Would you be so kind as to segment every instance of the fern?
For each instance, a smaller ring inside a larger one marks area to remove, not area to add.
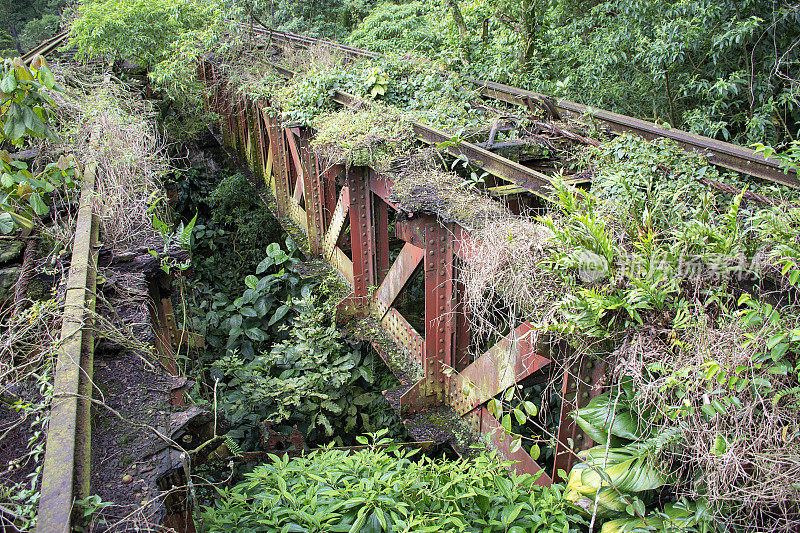
[[[234,457],[241,457],[241,449],[237,442],[230,437],[231,436],[226,435],[224,443],[230,452]]]

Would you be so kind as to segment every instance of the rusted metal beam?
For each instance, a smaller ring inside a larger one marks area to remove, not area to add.
[[[476,432],[489,438],[489,446],[493,448],[506,460],[514,461],[516,463],[512,467],[516,472],[534,474],[541,473],[535,483],[542,486],[548,486],[552,485],[552,480],[535,461],[526,450],[521,447],[515,451],[511,453],[511,437],[507,435],[501,425],[494,416],[493,417],[483,405],[470,412],[467,416]]]
[[[399,294],[411,278],[425,256],[425,250],[406,242],[397,258],[389,270],[384,280],[375,295],[376,303],[379,307],[379,319],[382,319]]]
[[[528,321],[519,326],[461,372],[451,376],[452,384],[450,390],[449,403],[462,415],[469,412],[550,363],[549,359],[539,354],[532,326]]]
[[[413,326],[394,308],[389,308],[381,320],[381,325],[393,340],[407,353],[419,362],[423,362],[425,342],[421,334],[415,330]]]
[[[704,154],[712,164],[792,187],[800,187],[796,172],[786,172],[775,158],[768,159],[750,149],[677,129],[665,127],[643,120],[565,100],[554,100],[545,95],[495,82],[468,78],[469,81],[478,86],[481,93],[491,98],[523,106],[527,98],[539,101],[545,99],[552,101],[558,110],[604,123],[614,132],[631,132],[650,140],[658,138],[669,138],[686,151],[695,151]]]
[[[373,210],[375,214],[375,221],[376,225],[375,229],[376,239],[376,282],[380,284],[383,282],[389,270],[390,266],[389,231],[389,207],[378,195],[373,195]],[[377,174],[374,170],[371,174]]]
[[[425,357],[423,364],[425,375],[423,379],[425,386],[424,392],[426,396],[435,396],[437,404],[443,404],[448,396],[449,382],[446,378],[445,369],[453,366],[453,349],[455,332],[454,307],[454,289],[453,248],[449,230],[435,217],[427,215],[425,223],[425,257],[424,261],[425,279]]]
[[[300,130],[299,141],[299,148],[302,171],[306,214],[308,222],[308,241],[310,254],[319,255],[322,251],[322,240],[324,236],[323,224],[325,206],[323,200],[324,191],[322,178],[317,172],[316,158],[311,147],[311,132],[309,128],[304,128]]]
[[[470,363],[470,351],[471,337],[470,324],[465,311],[466,303],[464,297],[465,291],[465,287],[461,279],[457,277],[455,287],[456,292],[455,299],[455,309],[456,331],[454,351],[454,360],[453,367],[456,372],[462,372]],[[454,253],[458,254],[457,249],[457,244],[454,240]]]
[[[272,163],[272,171],[275,182],[275,192],[277,208],[279,212],[282,216],[288,216],[289,212],[289,203],[290,197],[288,171],[286,159],[286,148],[282,129],[277,116],[271,113],[269,109],[263,108],[262,113],[267,125],[267,131]]]
[[[322,247],[323,257],[330,259],[343,228],[350,209],[349,191],[348,187],[342,187],[328,230],[323,239]]]
[[[562,481],[567,481],[560,476],[559,472],[569,472],[576,459],[575,453],[592,447],[593,442],[580,428],[570,414],[588,404],[591,399],[601,393],[605,381],[606,363],[584,355],[563,373],[561,394],[562,398],[553,472]]]
[[[22,60],[26,65],[30,65],[35,57],[39,55],[45,56],[66,42],[69,32],[65,30],[57,34],[51,38],[45,41],[22,56]]]
[[[375,242],[371,195],[368,185],[368,167],[351,167],[348,172],[347,177],[350,205],[350,222],[351,244],[354,278],[354,294],[356,298],[363,298],[365,304],[371,287],[375,285]]]
[[[377,195],[380,199],[395,211],[399,211],[400,209],[398,205],[391,201],[390,196],[390,189],[393,183],[390,177],[380,175],[376,171],[370,174],[370,187],[373,193]]]
[[[69,528],[74,499],[89,496],[90,438],[90,422],[91,376],[94,342],[86,309],[93,309],[96,289],[96,251],[98,219],[91,208],[98,166],[92,161],[85,169],[79,206],[70,268],[67,280],[65,303],[54,381],[53,396],[47,433],[36,532],[41,533],[57,533]]]

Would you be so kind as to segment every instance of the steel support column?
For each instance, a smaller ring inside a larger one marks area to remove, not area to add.
[[[321,177],[317,172],[316,158],[311,147],[311,137],[312,133],[309,128],[301,128],[300,135],[299,152],[302,169],[305,203],[308,225],[308,238],[309,250],[312,255],[320,255],[322,251],[322,242],[324,234],[323,224],[324,218],[324,207],[323,197],[324,191]]]
[[[424,261],[425,279],[425,346],[423,367],[425,374],[423,381],[425,385],[421,393],[428,397],[435,397],[435,403],[443,404],[448,394],[449,386],[445,376],[445,368],[453,366],[453,352],[455,331],[454,308],[454,293],[453,250],[450,231],[436,217],[430,216],[425,220],[425,257]]]
[[[288,172],[286,160],[286,148],[283,135],[283,129],[279,122],[279,118],[275,115],[271,113],[269,109],[263,109],[262,113],[267,123],[267,132],[269,140],[269,147],[272,163],[272,170],[275,182],[275,186],[276,206],[279,213],[285,217],[289,215],[289,204],[290,198]]]
[[[375,241],[371,194],[368,184],[368,167],[352,167],[348,170],[347,177],[350,205],[350,226],[353,267],[354,295],[356,299],[362,299],[364,309],[368,308],[367,298],[369,297],[370,287],[375,286]]]

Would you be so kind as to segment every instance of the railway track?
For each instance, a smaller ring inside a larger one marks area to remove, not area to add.
[[[563,99],[558,99],[538,93],[488,80],[466,78],[485,97],[512,104],[529,106],[534,103],[543,107],[558,117],[565,115],[580,119],[588,119],[603,125],[615,133],[630,132],[650,140],[661,138],[670,139],[686,151],[698,152],[706,156],[711,164],[791,187],[800,187],[800,182],[796,172],[784,170],[777,159],[768,158],[748,148],[661,125]],[[320,46],[331,48],[354,58],[377,58],[379,54],[329,41],[252,25],[240,23],[240,27],[281,42],[303,47]]]
[[[70,524],[74,495],[88,496],[90,480],[90,449],[91,437],[90,420],[94,350],[94,336],[92,328],[86,326],[92,322],[91,313],[95,310],[97,279],[97,244],[99,236],[99,220],[92,207],[98,165],[92,161],[85,166],[71,261],[68,277],[64,313],[54,379],[53,399],[48,426],[37,527],[37,533],[52,533],[65,530],[65,524]]]
[[[69,31],[62,31],[39,45],[22,56],[22,59],[25,64],[30,64],[37,55],[41,55],[44,56],[54,51],[65,42],[69,34]]]

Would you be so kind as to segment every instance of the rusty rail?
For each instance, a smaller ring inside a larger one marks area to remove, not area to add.
[[[93,213],[92,198],[94,194],[97,169],[96,163],[91,162],[85,167],[73,246],[71,263],[67,281],[65,305],[54,379],[53,397],[47,433],[36,533],[60,533],[69,529],[74,500],[89,496],[90,454],[90,417],[94,346],[94,337],[90,325],[91,315],[95,307],[97,249],[99,222],[97,215]]]
[[[516,105],[528,105],[528,102],[549,102],[561,113],[600,122],[616,133],[631,132],[650,140],[661,138],[671,139],[684,150],[698,152],[706,156],[709,162],[718,166],[770,181],[793,187],[800,187],[796,172],[787,172],[776,159],[766,157],[747,148],[673,128],[658,125],[654,123],[562,99],[555,99],[545,95],[491,81],[466,78],[478,88],[482,95]]]
[[[553,180],[545,174],[529,168],[479,146],[460,139],[456,139],[442,131],[419,122],[411,122],[417,139],[427,144],[445,146],[444,150],[456,157],[463,156],[467,157],[471,163],[477,165],[491,174],[546,199],[551,196],[553,188]],[[334,102],[347,107],[362,107],[370,103],[344,91],[335,90],[332,97]],[[279,65],[273,65],[277,72],[288,79],[297,74]],[[577,184],[581,180],[571,180],[570,184]]]
[[[455,264],[459,259],[461,241],[469,238],[469,230],[452,223],[444,223],[434,215],[415,214],[411,219],[399,211],[388,196],[393,181],[368,167],[345,168],[327,161],[317,161],[309,145],[312,129],[282,124],[276,111],[265,100],[254,101],[228,89],[219,70],[205,61],[197,74],[212,90],[206,103],[221,116],[222,141],[253,169],[275,199],[268,203],[284,225],[289,224],[307,243],[307,253],[328,261],[351,286],[351,293],[340,305],[340,315],[355,316],[379,326],[379,336],[365,335],[403,385],[385,394],[406,421],[442,407],[489,440],[502,456],[517,462],[516,469],[534,474],[542,469],[524,449],[513,450],[498,421],[486,408],[487,401],[535,373],[544,378],[553,371],[549,353],[531,341],[531,324],[524,323],[472,363],[469,358],[470,334]],[[569,470],[574,452],[592,445],[589,439],[576,439],[580,432],[568,414],[596,392],[584,395],[573,382],[588,383],[592,378],[581,370],[578,374],[563,372],[565,394],[558,437],[559,451],[553,471]],[[416,276],[424,277],[424,327],[419,332],[397,307],[402,293]],[[352,96],[339,93],[334,97],[342,104],[353,103]],[[552,479],[543,474],[538,481],[547,485]],[[450,139],[428,137],[428,143]],[[420,130],[417,135],[443,135]],[[391,263],[390,251],[398,253]],[[451,376],[447,368],[456,370]]]
[[[562,113],[581,119],[601,123],[614,133],[631,132],[650,140],[661,138],[671,139],[684,150],[703,154],[714,165],[791,187],[800,187],[796,171],[786,171],[775,158],[767,158],[751,149],[643,120],[585,105],[488,80],[466,78],[483,96],[508,103],[529,107],[531,103],[536,103],[558,114]],[[381,55],[372,52],[321,39],[307,37],[289,32],[281,32],[253,26],[254,33],[268,34],[277,40],[303,47],[314,45],[327,47],[344,52],[350,57],[375,58]]]
[[[22,61],[29,65],[38,54],[44,56],[51,52],[63,44],[70,32],[66,31],[62,31],[51,38],[45,41],[22,56]]]

